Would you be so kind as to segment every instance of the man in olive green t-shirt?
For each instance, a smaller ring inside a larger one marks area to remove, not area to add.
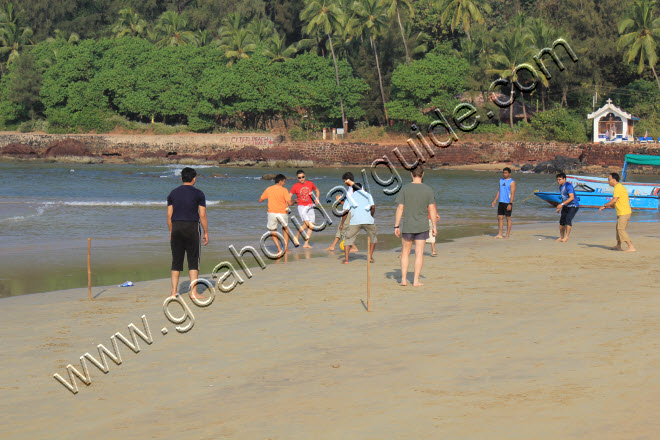
[[[631,241],[626,231],[626,228],[632,212],[627,191],[623,185],[619,183],[620,178],[618,173],[611,173],[608,177],[608,184],[613,187],[613,198],[603,206],[599,208],[599,212],[606,208],[614,207],[616,211],[617,215],[616,233],[617,245],[611,248],[613,250],[623,250],[621,246],[623,241],[629,246],[624,252],[635,252],[636,250]]]
[[[423,262],[423,256],[425,243],[430,233],[435,236],[437,232],[436,227],[436,203],[433,189],[422,182],[424,172],[422,166],[419,165],[411,170],[413,183],[404,186],[397,196],[396,201],[398,205],[395,217],[395,235],[402,238],[401,267],[402,276],[401,285],[406,287],[409,256],[413,242],[415,242],[415,257],[413,287],[423,286],[419,281]],[[429,232],[429,217],[431,220],[432,230]]]

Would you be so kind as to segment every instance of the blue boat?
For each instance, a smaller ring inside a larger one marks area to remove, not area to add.
[[[653,165],[660,165],[660,156],[626,154],[624,163],[621,181],[628,192],[630,204],[633,210],[658,211],[660,203],[660,183],[625,182],[628,164]],[[588,208],[599,208],[612,199],[613,188],[609,186],[608,179],[598,177],[567,175],[567,180],[575,187],[576,195],[581,207]],[[538,191],[534,194],[556,207],[561,201],[560,192],[546,192]]]

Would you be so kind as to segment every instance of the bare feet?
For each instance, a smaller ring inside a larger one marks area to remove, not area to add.
[[[421,283],[417,282],[418,283],[413,283],[413,287],[420,287],[424,285],[425,284]]]
[[[399,284],[402,286],[407,286],[407,281],[403,281]]]
[[[434,253],[431,254],[432,257],[433,255],[433,257],[438,255],[438,254],[434,252]]]
[[[326,247],[325,251],[333,251],[335,250],[334,246],[331,246],[327,248]]]
[[[497,235],[493,238],[498,239],[502,239],[505,238],[501,235]]]
[[[563,241],[563,237],[560,237],[555,240],[556,241],[560,242]]]
[[[632,247],[630,247],[623,252],[636,252],[636,248]]]
[[[350,262],[348,260],[344,260],[343,262],[342,260],[342,264],[347,264]]]
[[[615,246],[608,248],[611,250],[617,250],[619,251],[624,250],[619,246]]]
[[[353,244],[353,246],[349,252],[350,253],[354,253],[358,252],[358,250]]]
[[[569,237],[565,237],[559,240],[561,242],[567,242],[568,238]]]
[[[174,298],[176,297],[178,293],[176,292],[173,293],[169,296],[173,298]]]
[[[312,246],[307,243],[306,242],[303,246],[303,248],[310,248],[311,250]]]
[[[371,263],[375,263],[375,261],[372,257],[370,260]]]

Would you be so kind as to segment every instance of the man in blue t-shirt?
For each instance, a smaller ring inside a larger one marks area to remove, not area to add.
[[[498,239],[509,238],[511,232],[512,224],[511,218],[512,210],[516,189],[516,183],[511,177],[511,169],[506,166],[503,170],[503,177],[499,182],[498,191],[491,207],[495,207],[496,203],[498,204],[498,222],[499,232],[494,238]],[[503,226],[505,216],[507,223],[507,229],[506,236],[503,236]]]
[[[371,195],[363,189],[360,183],[352,184],[353,194],[348,194],[344,203],[344,208],[351,213],[349,226],[345,229],[345,239],[344,246],[345,258],[342,264],[348,264],[350,251],[360,230],[365,230],[370,240],[370,245],[367,251],[370,262],[374,262],[373,254],[377,240],[375,223],[373,216],[375,212],[375,207],[373,199]]]
[[[576,197],[574,188],[572,184],[566,181],[566,176],[564,172],[556,174],[556,177],[559,187],[562,202],[557,205],[556,212],[561,211],[561,216],[559,222],[560,237],[555,241],[566,242],[568,239],[571,232],[573,219],[579,209],[579,198]]]
[[[172,255],[171,275],[172,289],[171,296],[175,297],[178,292],[178,284],[180,273],[183,269],[184,256],[187,256],[189,274],[191,283],[198,279],[201,244],[205,245],[209,242],[205,195],[202,191],[194,187],[196,180],[196,172],[193,168],[185,167],[181,173],[182,185],[171,191],[167,198],[167,221],[170,233],[170,240]],[[191,297],[200,299],[191,287]]]

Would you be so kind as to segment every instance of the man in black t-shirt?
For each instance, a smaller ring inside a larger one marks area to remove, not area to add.
[[[174,189],[167,197],[167,221],[170,233],[170,240],[172,255],[171,277],[172,285],[172,297],[176,296],[178,292],[178,284],[180,273],[183,269],[184,256],[187,255],[190,282],[197,280],[199,272],[199,262],[201,250],[201,244],[206,245],[208,241],[208,227],[205,196],[202,191],[194,187],[196,180],[196,171],[186,166],[181,173],[182,185]],[[190,297],[199,298],[192,288]]]

